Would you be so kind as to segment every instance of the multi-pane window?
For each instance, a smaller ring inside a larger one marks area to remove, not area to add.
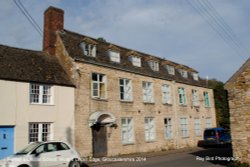
[[[30,103],[35,104],[52,104],[52,86],[48,85],[34,84],[30,84]]]
[[[151,61],[148,62],[150,67],[153,71],[159,71],[159,62],[151,60]]]
[[[29,126],[29,142],[44,141],[52,140],[52,124],[50,123],[30,123]]]
[[[200,136],[201,134],[201,126],[200,119],[199,118],[195,118],[194,120],[195,132],[196,136]]]
[[[161,89],[162,93],[162,100],[164,104],[171,104],[171,87],[168,85],[162,85]]]
[[[129,79],[120,79],[120,99],[126,101],[132,101],[132,87],[131,80]]]
[[[193,77],[194,80],[198,81],[199,80],[198,73],[192,73]]]
[[[165,67],[167,70],[169,74],[174,75],[175,75],[175,70],[173,66],[169,65],[165,65]]]
[[[105,99],[106,97],[106,76],[102,74],[94,73],[92,73],[92,97],[96,98]]]
[[[199,106],[199,92],[196,90],[192,90],[192,102],[193,106]]]
[[[164,119],[165,133],[165,138],[167,139],[171,139],[173,137],[172,126],[172,119],[170,118],[166,118]]]
[[[206,120],[206,128],[211,128],[212,126],[211,118],[209,117],[207,117]]]
[[[122,129],[122,143],[126,144],[131,143],[135,142],[134,141],[134,135],[133,122],[132,118],[123,118],[121,119]]]
[[[119,63],[120,61],[120,53],[115,51],[109,50],[108,53],[109,56],[111,61]]]
[[[145,140],[148,141],[152,141],[156,139],[155,127],[154,118],[150,117],[146,117],[144,121],[145,125]]]
[[[181,137],[188,137],[189,135],[188,126],[188,122],[187,118],[180,118],[180,123]]]
[[[83,51],[85,56],[96,57],[96,46],[92,44],[84,43],[86,42],[81,42],[80,45]]]
[[[152,103],[154,102],[153,93],[153,84],[150,82],[143,81],[142,83],[143,91],[143,101],[147,103]]]
[[[185,88],[178,88],[179,104],[182,105],[186,105],[186,99]]]
[[[204,97],[204,103],[205,107],[210,107],[209,95],[208,92],[205,92],[203,93]]]
[[[141,67],[141,58],[139,57],[134,56],[130,56],[129,59],[132,63],[133,65],[134,66]]]
[[[188,74],[186,70],[180,69],[179,68],[179,72],[183,78],[187,78],[188,76]]]

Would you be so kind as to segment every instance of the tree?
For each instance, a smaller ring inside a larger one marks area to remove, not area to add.
[[[216,111],[217,125],[221,127],[228,128],[229,130],[230,126],[230,122],[229,117],[230,117],[229,113],[228,96],[227,92],[224,88],[224,83],[215,79],[210,79],[212,80],[208,80],[208,86],[213,89],[214,94],[215,106]]]

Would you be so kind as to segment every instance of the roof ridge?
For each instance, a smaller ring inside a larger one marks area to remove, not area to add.
[[[41,53],[46,53],[44,51],[40,50],[35,50],[23,48],[10,46],[8,45],[0,44],[0,47],[9,48],[10,49],[14,49],[22,51],[33,52],[35,52],[38,53],[36,52]]]

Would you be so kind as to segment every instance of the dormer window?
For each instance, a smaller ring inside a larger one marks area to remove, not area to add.
[[[133,66],[141,67],[141,58],[139,57],[133,56],[133,55],[129,57],[129,60],[132,62]]]
[[[187,78],[188,76],[188,74],[186,70],[180,69],[179,68],[179,72],[183,78]]]
[[[175,70],[173,66],[169,65],[165,65],[165,67],[170,75],[175,75]]]
[[[159,62],[151,60],[151,61],[148,62],[150,67],[153,71],[159,71]]]
[[[199,77],[198,78],[198,73],[192,73],[193,77],[194,80],[198,81]]]
[[[85,56],[96,57],[96,45],[83,42],[81,42],[80,45],[82,49]]]
[[[109,56],[111,61],[115,62],[120,63],[120,53],[116,51],[110,50],[109,49],[108,54]]]

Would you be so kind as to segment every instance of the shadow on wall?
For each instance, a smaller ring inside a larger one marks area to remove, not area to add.
[[[73,138],[72,128],[68,127],[67,126],[66,133],[66,139],[69,144],[73,146],[73,142],[72,138]]]
[[[74,135],[73,137],[74,134],[72,128],[68,127],[67,126],[66,133],[66,139],[68,143],[69,143],[72,147],[74,142],[73,141]],[[90,167],[84,162],[83,161],[81,167]],[[34,164],[34,167],[38,167],[40,165],[38,164]],[[76,151],[78,150],[74,147],[74,148]]]

